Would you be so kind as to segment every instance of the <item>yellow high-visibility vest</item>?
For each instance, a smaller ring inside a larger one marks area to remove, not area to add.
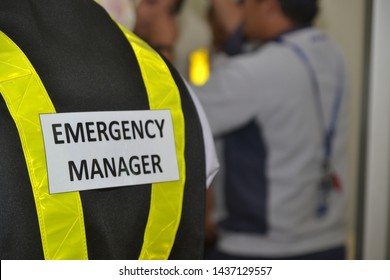
[[[88,259],[88,251],[85,230],[82,203],[78,192],[49,195],[43,138],[38,114],[57,112],[40,78],[29,60],[20,48],[4,33],[0,31],[0,91],[17,128],[22,145],[33,192],[38,219],[43,250],[45,259]],[[145,85],[151,110],[170,108],[173,121],[176,150],[180,179],[174,182],[158,183],[152,184],[152,189],[149,215],[144,235],[144,240],[139,259],[167,259],[173,246],[181,218],[186,169],[184,154],[185,148],[185,126],[179,91],[173,78],[167,66],[160,56],[141,40],[121,27],[137,58]]]

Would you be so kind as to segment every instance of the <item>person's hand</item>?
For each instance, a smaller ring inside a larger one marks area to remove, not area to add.
[[[136,9],[136,22],[134,32],[137,35],[163,54],[170,60],[172,61],[173,57],[173,47],[178,35],[178,29],[176,21],[176,16],[173,11],[176,1],[169,1],[165,0],[161,1],[153,0],[142,0],[138,5]]]
[[[212,5],[214,10],[215,20],[218,21],[220,26],[224,29],[225,33],[229,36],[233,34],[242,23],[243,19],[243,15],[242,6],[233,2],[232,0],[209,0],[211,5]]]
[[[164,55],[171,61],[173,60],[173,56],[174,46],[179,34],[178,27],[175,17],[170,14],[166,13],[161,13],[154,19],[150,27],[149,38],[148,40],[149,44]]]

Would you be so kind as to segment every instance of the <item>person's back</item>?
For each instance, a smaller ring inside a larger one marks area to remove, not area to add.
[[[0,102],[0,143],[2,158],[0,166],[0,191],[1,209],[0,232],[1,259],[22,259],[67,258],[61,255],[46,255],[45,245],[52,236],[63,232],[56,226],[67,223],[62,216],[45,216],[45,206],[61,205],[62,194],[48,195],[46,177],[40,182],[34,182],[35,173],[30,171],[38,161],[25,150],[34,152],[35,146],[29,146],[14,122],[23,122],[23,114],[30,110],[40,110],[42,100],[26,94],[40,92],[37,88],[29,89],[29,80],[15,79],[25,72],[28,78],[32,70],[21,70],[12,66],[17,60],[12,57],[5,59],[9,53],[8,46],[18,45],[12,51],[22,50],[38,74],[54,106],[57,113],[110,111],[114,117],[116,111],[127,111],[157,109],[172,109],[175,102],[182,105],[176,112],[183,130],[178,139],[182,150],[178,153],[180,178],[178,185],[172,189],[161,185],[150,184],[84,191],[79,192],[82,209],[69,208],[63,212],[81,212],[81,219],[68,229],[70,234],[78,225],[85,226],[86,241],[81,241],[90,259],[138,259],[143,251],[143,258],[160,258],[164,254],[172,258],[200,258],[203,239],[203,199],[206,183],[204,153],[202,130],[194,104],[178,74],[170,66],[152,70],[158,79],[158,71],[164,71],[168,78],[165,83],[150,78],[150,72],[145,72],[147,62],[152,65],[154,60],[162,62],[161,58],[134,38],[131,46],[123,33],[100,6],[91,1],[68,0],[64,1],[41,1],[13,0],[0,2],[0,29],[2,42],[7,42],[7,46],[0,44],[0,90],[4,98]],[[158,229],[165,216],[174,211],[177,229],[171,228],[160,235]],[[161,236],[171,240],[172,253],[157,250],[162,255],[152,255],[154,246],[166,246],[157,242]],[[8,87],[14,85],[13,89],[27,101],[17,100],[19,109],[15,111],[7,93]],[[153,104],[164,94],[171,103]],[[92,175],[104,174],[94,164]],[[150,255],[145,254],[145,246],[151,246]],[[50,219],[56,228],[47,226]],[[39,118],[34,115],[34,120],[26,120],[31,123]],[[152,60],[142,61],[145,56]],[[40,127],[33,131],[40,133]],[[138,54],[131,48],[137,48]],[[26,153],[26,162],[22,153]],[[157,97],[154,101],[151,94]]]
[[[220,238],[218,242],[218,250],[227,255],[216,255],[221,258],[232,256],[236,258],[339,258],[345,241],[344,218],[346,175],[346,106],[345,71],[341,54],[323,33],[311,27],[296,27],[271,38],[259,50],[232,59],[226,67],[215,73],[208,84],[198,92],[207,114],[214,134],[223,136],[225,141],[225,194],[224,207],[219,213]],[[321,188],[321,180],[325,174],[322,165],[325,159],[324,153],[325,131],[333,125],[336,132],[332,138],[331,172],[342,182],[342,189],[338,189],[336,177],[324,194]],[[321,253],[335,249],[336,255],[322,255]]]
[[[329,197],[330,208],[325,217],[319,217],[316,212],[319,205],[320,191],[318,187],[322,174],[321,162],[323,154],[323,129],[307,69],[295,52],[287,46],[276,42],[264,47],[258,54],[249,55],[241,60],[244,69],[250,69],[251,73],[246,72],[252,82],[245,85],[251,88],[261,90],[261,96],[252,91],[249,104],[258,104],[258,115],[253,111],[254,120],[258,127],[252,121],[246,126],[225,135],[226,184],[227,208],[233,215],[222,222],[222,230],[226,229],[224,240],[220,246],[229,250],[244,250],[259,255],[270,256],[302,254],[303,249],[311,251],[313,247],[326,248],[334,244],[342,244],[344,239],[344,218],[342,214],[344,206],[344,195],[337,191]],[[326,120],[330,120],[334,100],[339,86],[337,76],[345,74],[339,62],[340,55],[331,43],[326,39],[313,45],[311,38],[324,35],[313,29],[305,29],[285,36],[285,40],[296,43],[311,59],[317,75],[321,76],[320,81],[322,104]],[[336,140],[334,144],[334,158],[332,165],[344,183],[346,179],[345,166],[345,116],[341,116],[338,126]],[[247,113],[253,109],[247,104],[237,105],[235,110]],[[240,230],[265,234],[261,237],[251,234],[240,234]],[[256,190],[251,189],[254,183],[261,186]],[[263,143],[259,148],[257,140]]]

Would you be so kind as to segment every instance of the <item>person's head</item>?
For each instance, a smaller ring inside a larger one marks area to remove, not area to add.
[[[318,0],[278,0],[282,9],[283,13],[296,24],[304,26],[312,25],[318,13],[319,8],[318,7]]]
[[[318,12],[318,0],[245,0],[244,13],[244,27],[246,35],[250,38],[265,41],[273,38],[277,36],[281,33],[296,26],[307,26],[312,24]]]
[[[148,38],[151,26],[156,18],[162,16],[172,18],[172,21],[176,17],[180,10],[184,1],[182,0],[137,0],[136,3],[136,21],[134,31],[137,35],[144,39]]]

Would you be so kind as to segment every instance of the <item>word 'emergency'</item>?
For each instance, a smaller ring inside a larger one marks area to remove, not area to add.
[[[102,121],[90,122],[79,122],[73,125],[69,123],[56,123],[52,124],[53,139],[55,144],[63,144],[91,142],[114,141],[138,139],[143,139],[147,138],[152,139],[157,137],[162,139],[165,119],[150,119],[145,121],[140,120],[136,121],[125,120],[119,121],[112,121],[107,123]]]

